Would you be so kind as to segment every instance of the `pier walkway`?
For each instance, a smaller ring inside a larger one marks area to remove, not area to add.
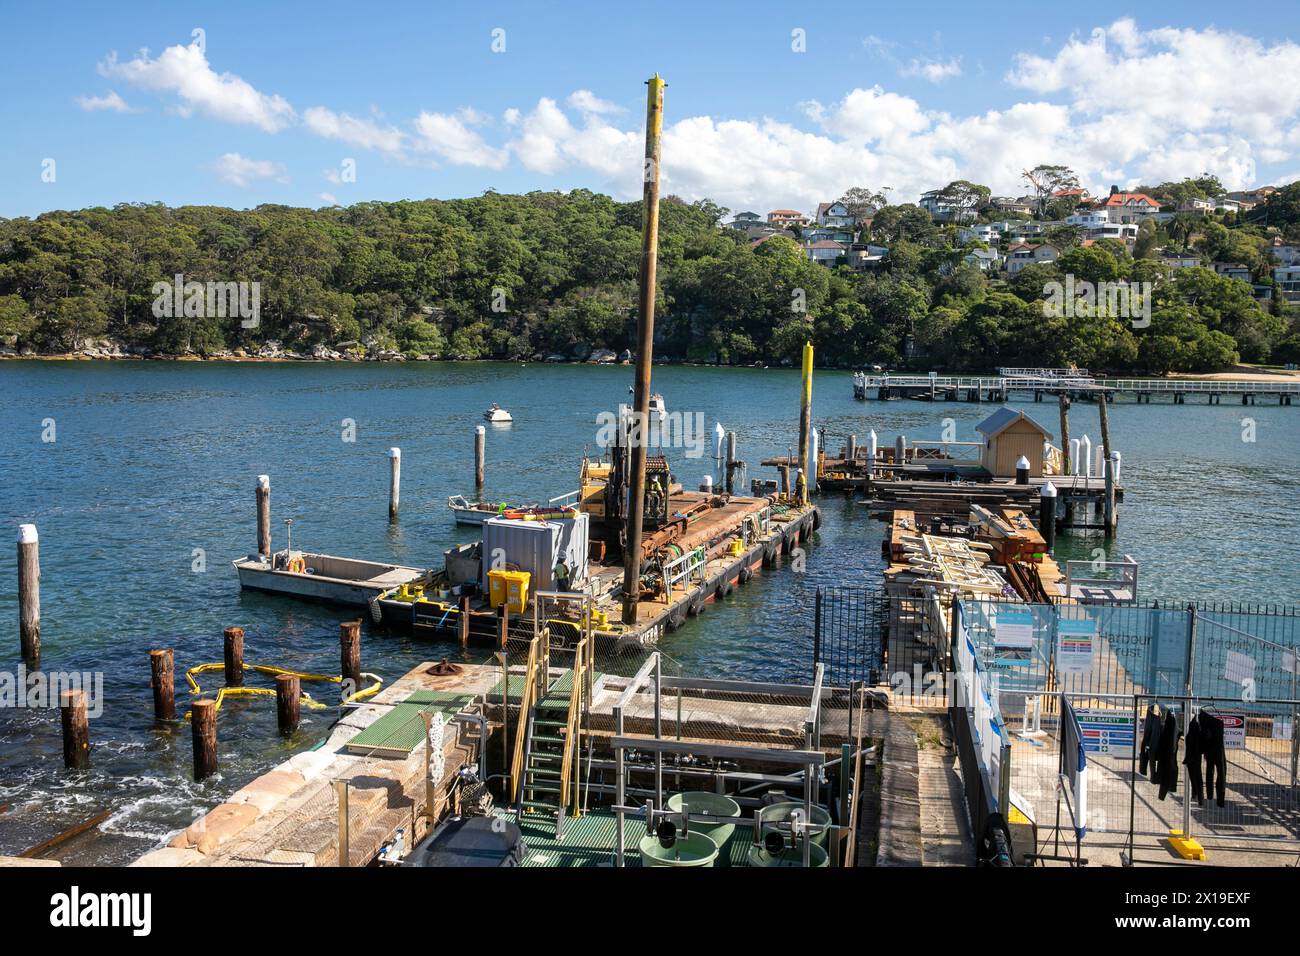
[[[930,400],[982,402],[1007,402],[1013,394],[1032,396],[1036,402],[1048,395],[1064,394],[1083,399],[1103,395],[1109,400],[1131,395],[1138,403],[1150,403],[1157,397],[1167,397],[1173,404],[1185,404],[1188,396],[1205,396],[1206,404],[1220,404],[1223,396],[1239,396],[1242,404],[1256,404],[1260,397],[1274,397],[1280,405],[1291,405],[1300,393],[1300,377],[1277,375],[1276,380],[1237,378],[1193,379],[1189,378],[1096,378],[1089,376],[973,376],[869,374],[856,373],[853,380],[854,396],[859,400],[902,398]]]

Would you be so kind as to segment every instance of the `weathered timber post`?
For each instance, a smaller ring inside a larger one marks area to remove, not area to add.
[[[268,475],[258,475],[256,486],[257,536],[258,554],[265,556],[269,561],[272,553],[271,542],[270,480]]]
[[[343,696],[345,698],[358,691],[361,685],[361,663],[360,642],[361,620],[340,622],[341,676],[344,683]]]
[[[24,663],[33,668],[39,667],[40,651],[39,545],[37,527],[33,524],[24,524],[19,527],[17,539],[18,580],[21,657]]]
[[[470,600],[468,596],[462,595],[459,600],[459,611],[458,622],[460,645],[467,648],[469,642],[471,616],[470,611]]]
[[[243,665],[244,631],[241,627],[229,627],[224,629],[223,635],[224,651],[224,671],[226,686],[235,688],[244,686]]]
[[[475,471],[475,484],[477,489],[481,489],[485,481],[485,444],[486,430],[484,425],[477,425],[475,431],[474,449]]]
[[[400,498],[400,485],[401,451],[399,447],[391,447],[388,452],[390,464],[389,522],[396,522],[398,517]]]
[[[276,678],[277,719],[280,734],[288,736],[298,729],[300,721],[300,677],[295,674],[278,674]]]
[[[174,720],[176,715],[174,697],[174,653],[172,649],[150,650],[151,682],[153,693],[155,718],[161,720]]]
[[[193,701],[191,705],[191,716],[193,747],[193,766],[195,780],[202,780],[218,771],[216,716],[216,703],[214,699],[205,698]]]
[[[62,691],[60,701],[62,724],[63,754],[65,767],[69,769],[86,769],[90,763],[90,751],[86,692],[80,688]]]

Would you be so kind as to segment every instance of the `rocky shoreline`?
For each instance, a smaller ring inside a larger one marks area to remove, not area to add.
[[[67,352],[44,352],[0,344],[0,359],[45,360],[127,360],[257,362],[421,362],[478,360],[454,355],[426,354],[410,354],[358,342],[344,342],[333,348],[318,343],[309,352],[283,348],[279,342],[268,342],[253,351],[241,348],[207,353],[194,352],[172,353],[157,352],[143,347],[125,347],[112,339],[90,340],[76,350]],[[536,353],[527,360],[534,362],[596,364],[629,364],[633,358],[629,349],[618,354],[610,349],[584,347],[576,347],[571,353]]]

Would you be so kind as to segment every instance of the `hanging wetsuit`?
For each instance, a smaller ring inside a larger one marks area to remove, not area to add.
[[[1151,704],[1148,708],[1143,724],[1143,732],[1140,747],[1140,756],[1139,773],[1146,776],[1150,767],[1150,775],[1152,782],[1157,782],[1156,761],[1163,726],[1160,711],[1157,705]]]
[[[1169,793],[1176,793],[1178,781],[1178,747],[1181,734],[1176,717],[1172,712],[1166,711],[1160,737],[1155,770],[1159,787],[1158,799],[1164,800]]]
[[[1203,806],[1204,800],[1204,790],[1201,763],[1201,759],[1204,752],[1205,735],[1199,717],[1193,717],[1189,723],[1185,739],[1185,743],[1183,764],[1187,769],[1188,786],[1191,795]]]
[[[1225,802],[1226,780],[1226,759],[1223,721],[1214,715],[1202,711],[1199,716],[1201,727],[1201,748],[1205,763],[1205,790],[1207,795],[1213,792],[1217,805],[1222,808]]]

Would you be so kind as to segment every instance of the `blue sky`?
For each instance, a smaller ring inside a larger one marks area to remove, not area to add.
[[[1067,162],[1094,188],[1215,171],[1232,188],[1300,177],[1300,13],[1288,8],[1186,2],[1153,15],[1119,4],[1055,5],[1040,3],[799,6],[787,3],[426,3],[6,3],[1,10],[0,217],[137,200],[251,206],[265,201],[310,206],[378,199],[444,197],[584,186],[627,198],[637,196],[644,79],[656,70],[666,77],[665,188],[691,199],[708,196],[733,209],[808,208],[852,185],[891,188],[894,201],[913,201],[921,190],[963,177],[1018,195],[1020,170],[1037,162]],[[55,160],[53,182],[42,181],[46,159]]]

